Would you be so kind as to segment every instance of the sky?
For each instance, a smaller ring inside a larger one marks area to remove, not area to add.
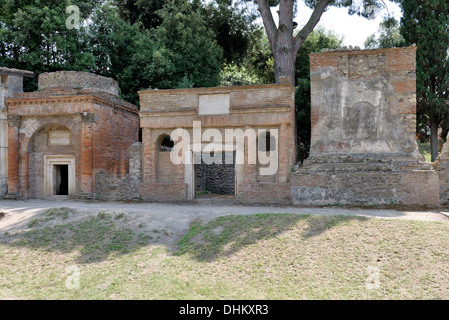
[[[318,25],[323,27],[326,29],[331,30],[337,35],[344,37],[343,46],[359,46],[360,48],[364,48],[364,43],[367,37],[374,33],[376,33],[379,27],[379,23],[383,20],[382,16],[388,13],[393,14],[398,21],[402,15],[400,7],[396,4],[386,0],[385,1],[388,11],[385,9],[377,14],[375,18],[370,20],[356,15],[350,16],[347,8],[341,8],[331,7],[325,12],[324,12]],[[298,5],[297,16],[295,20],[298,24],[298,29],[306,24],[312,12],[304,3],[303,1],[297,1]],[[278,21],[277,8],[272,8],[273,16],[277,24]]]

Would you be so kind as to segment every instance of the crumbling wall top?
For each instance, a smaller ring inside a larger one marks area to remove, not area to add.
[[[39,90],[44,91],[56,90],[71,89],[89,90],[106,92],[115,96],[118,96],[119,87],[117,82],[113,79],[86,72],[70,71],[58,71],[56,72],[39,74],[38,85]]]

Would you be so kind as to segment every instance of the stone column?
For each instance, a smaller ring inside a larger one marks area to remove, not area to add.
[[[8,195],[16,195],[20,194],[19,181],[20,144],[19,137],[19,130],[21,122],[21,117],[16,115],[9,115],[7,119],[8,127],[8,144],[9,148],[8,153]]]

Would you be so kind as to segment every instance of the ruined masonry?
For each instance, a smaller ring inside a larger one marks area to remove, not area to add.
[[[0,67],[0,197],[6,196],[7,191],[8,179],[8,120],[7,122],[8,111],[5,102],[6,98],[12,98],[14,94],[23,92],[23,77],[35,77],[33,72]]]
[[[310,205],[343,204],[406,204],[437,205],[439,201],[439,176],[430,164],[424,162],[424,158],[419,153],[416,141],[416,47],[375,50],[331,52],[310,55],[311,73],[311,109],[312,131],[310,157],[291,176],[293,203]]]
[[[8,198],[52,198],[71,197],[91,199],[95,197],[95,177],[100,174],[105,174],[123,178],[129,173],[129,146],[138,140],[139,117],[137,107],[118,98],[118,86],[115,80],[84,72],[63,71],[59,72],[40,74],[38,79],[39,91],[35,92],[17,93],[5,101],[8,111]]]
[[[320,205],[346,204],[351,205],[436,205],[449,203],[449,148],[447,144],[434,164],[427,163],[419,153],[415,137],[416,123],[416,47],[388,49],[322,52],[310,55],[312,104],[311,109],[312,131],[310,157],[301,165],[295,163],[296,150],[294,141],[295,123],[294,88],[287,83],[251,86],[139,91],[141,109],[118,98],[118,86],[115,80],[83,72],[60,72],[39,74],[39,92],[22,93],[22,76],[34,76],[30,72],[1,68],[1,156],[0,195],[9,198],[49,198],[68,197],[111,200],[168,201],[190,201],[207,192],[232,198],[241,203]],[[178,152],[170,135],[176,129],[182,130],[189,138],[183,155],[193,161],[186,163],[173,163],[171,156]],[[265,154],[275,155],[276,171],[267,175],[267,164],[258,158],[253,162],[249,161],[253,143]],[[218,139],[231,129],[246,133],[245,140],[229,144]],[[203,157],[207,153],[221,159],[244,159],[242,164],[208,164]],[[138,141],[139,125],[142,131],[142,142]]]

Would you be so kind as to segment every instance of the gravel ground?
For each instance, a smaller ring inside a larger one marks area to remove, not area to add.
[[[282,207],[197,204],[138,203],[104,202],[96,202],[92,203],[72,200],[60,201],[32,200],[20,201],[0,200],[0,231],[7,232],[24,230],[29,228],[29,223],[41,212],[49,208],[66,207],[76,210],[79,214],[79,218],[95,214],[101,211],[107,213],[122,213],[126,215],[131,226],[142,228],[143,224],[147,230],[168,230],[170,234],[180,236],[186,232],[191,222],[195,220],[206,222],[220,216],[236,214],[243,215],[262,213],[290,213],[320,215],[351,215],[378,218],[449,222],[449,218],[442,212],[437,210],[421,211],[402,211],[382,209],[361,209],[334,207],[314,208],[286,206]],[[176,237],[169,237],[168,242],[175,241]]]

